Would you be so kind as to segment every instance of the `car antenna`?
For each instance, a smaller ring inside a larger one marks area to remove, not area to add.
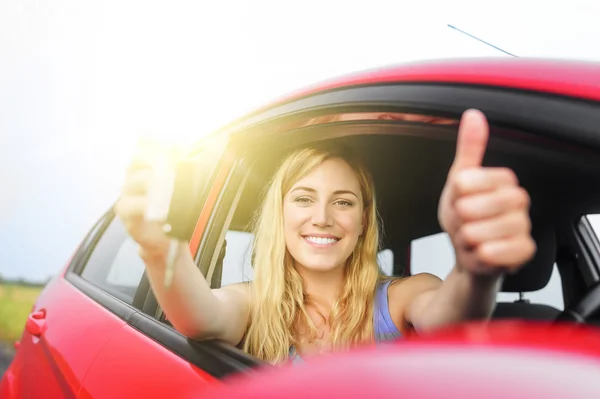
[[[502,49],[483,40],[460,29],[457,28],[450,24],[447,24],[447,26],[474,39],[479,41],[506,54],[516,58],[520,58],[517,55],[513,54]]]

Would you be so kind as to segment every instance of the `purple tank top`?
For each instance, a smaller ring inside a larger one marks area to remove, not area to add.
[[[378,284],[375,298],[374,311],[374,330],[375,340],[377,343],[381,343],[393,340],[401,337],[401,333],[394,323],[389,312],[388,291],[389,286],[393,280],[386,280]],[[297,353],[293,345],[290,349],[290,358],[293,363],[301,362],[302,358]]]
[[[378,342],[383,342],[393,340],[402,336],[400,332],[394,323],[389,312],[388,291],[389,286],[393,280],[386,280],[378,285],[376,294],[374,314],[374,328],[375,340]]]

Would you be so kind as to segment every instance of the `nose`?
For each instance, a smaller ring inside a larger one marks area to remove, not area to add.
[[[329,227],[333,225],[333,220],[329,206],[326,202],[313,207],[312,222],[314,226],[321,227]]]

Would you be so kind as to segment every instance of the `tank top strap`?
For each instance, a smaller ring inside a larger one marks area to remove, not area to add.
[[[401,337],[402,335],[392,320],[389,310],[388,289],[393,280],[387,279],[379,283],[376,291],[374,315],[374,326],[375,340],[378,342],[389,341]]]

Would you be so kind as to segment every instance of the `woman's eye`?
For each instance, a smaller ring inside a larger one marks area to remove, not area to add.
[[[311,202],[312,202],[310,198],[306,197],[299,197],[295,199],[295,202],[303,204],[307,204]]]
[[[336,204],[344,207],[348,207],[353,205],[353,203],[351,201],[342,199],[337,201],[336,200]]]

